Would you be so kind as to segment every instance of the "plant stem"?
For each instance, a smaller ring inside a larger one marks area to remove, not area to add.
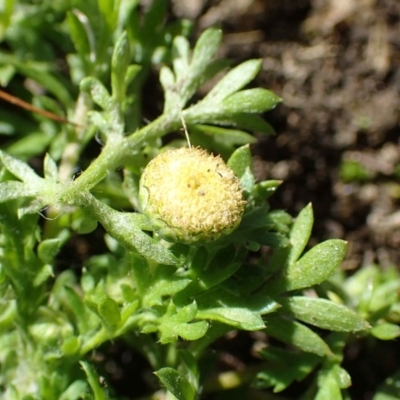
[[[76,103],[75,114],[73,118],[76,127],[72,133],[72,137],[70,141],[66,146],[61,159],[59,169],[59,173],[60,181],[63,182],[70,180],[77,162],[78,161],[83,147],[86,144],[83,139],[87,129],[85,126],[87,117],[87,113],[90,107],[91,101],[88,94],[82,91],[81,91]]]
[[[101,153],[79,177],[68,187],[64,191],[60,200],[69,204],[75,204],[74,200],[78,195],[91,189],[108,175],[109,172],[122,165],[125,159],[132,156],[140,151],[140,147],[147,142],[162,136],[178,128],[180,124],[179,114],[173,115],[163,115],[133,134],[123,138],[118,138],[114,136],[107,142]]]
[[[100,346],[101,344],[110,339],[110,334],[103,326],[101,329],[88,340],[80,350],[80,355],[82,356],[86,354],[90,351]]]

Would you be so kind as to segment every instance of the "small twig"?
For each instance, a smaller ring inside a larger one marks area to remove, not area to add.
[[[191,149],[192,148],[188,132],[185,120],[184,119],[182,114],[180,114],[180,116],[183,127],[188,144],[189,149]]]
[[[41,109],[10,94],[1,90],[0,91],[0,97],[10,103],[27,110],[41,115],[58,122],[70,124],[75,126],[82,127],[82,126],[68,120],[55,114],[45,110]]]

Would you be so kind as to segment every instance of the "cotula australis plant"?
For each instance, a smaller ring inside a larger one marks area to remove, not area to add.
[[[29,20],[17,18],[23,7],[35,16],[67,13],[61,25],[53,25],[57,33],[52,40],[71,36],[68,59],[71,81],[33,60],[25,64],[9,53],[8,83],[17,72],[37,81],[52,97],[37,97],[36,105],[55,112],[61,103],[73,124],[61,126],[44,119],[39,121],[44,132],[17,137],[1,153],[0,213],[1,243],[0,391],[4,399],[42,399],[119,398],[110,383],[102,384],[90,355],[96,348],[120,339],[145,356],[161,384],[155,398],[191,400],[241,386],[232,396],[243,399],[243,390],[282,390],[318,370],[304,398],[337,399],[350,384],[350,378],[341,365],[343,345],[352,332],[362,332],[370,328],[363,318],[345,305],[346,299],[333,295],[321,285],[334,273],[344,256],[346,244],[340,240],[328,240],[306,251],[313,223],[312,207],[308,206],[294,219],[283,210],[271,210],[267,201],[280,183],[276,181],[255,182],[249,145],[257,140],[248,132],[271,133],[271,127],[259,116],[277,105],[282,100],[266,88],[245,89],[261,69],[261,60],[248,60],[229,70],[227,61],[214,58],[223,36],[217,28],[206,29],[192,49],[186,38],[188,23],[180,21],[169,26],[164,23],[166,1],[155,1],[142,20],[137,2],[98,1],[80,2],[68,11],[18,4],[3,39],[16,47],[15,28],[28,35],[35,28]],[[208,357],[213,342],[232,330],[259,331],[284,343],[279,347],[269,346],[258,353],[262,363],[243,372],[234,371],[225,382],[212,376],[220,373],[211,360],[207,372],[202,361]],[[80,274],[68,267],[62,271],[57,267],[57,255],[72,235],[85,235],[95,231],[98,223],[106,230],[103,253],[89,256]],[[143,126],[140,110],[143,85],[154,64],[158,67],[165,103],[159,117]],[[101,144],[101,153],[75,178],[75,167],[84,164],[83,148],[96,137]],[[193,148],[180,139],[165,143],[166,134],[179,131],[183,120],[187,124]],[[202,99],[194,100],[199,87],[221,72],[226,72]],[[43,154],[43,177],[29,166],[26,159]],[[35,31],[35,38],[42,39],[51,54],[52,44],[45,32]],[[270,248],[268,257],[260,256],[260,248]],[[139,397],[133,387],[128,397]],[[76,84],[80,86],[74,102]]]

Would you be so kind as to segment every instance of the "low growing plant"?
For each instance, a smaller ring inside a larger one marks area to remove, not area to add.
[[[256,182],[252,172],[252,159],[249,145],[257,140],[248,132],[271,133],[271,127],[258,115],[275,107],[281,101],[273,92],[260,88],[245,89],[261,68],[261,60],[248,60],[226,71],[228,62],[214,58],[221,41],[221,31],[211,28],[202,33],[192,51],[186,37],[189,24],[181,21],[165,26],[165,1],[155,2],[142,20],[137,2],[100,1],[76,2],[74,10],[62,5],[17,3],[12,19],[3,16],[4,40],[11,52],[3,50],[0,57],[2,83],[18,89],[17,75],[29,77],[42,87],[46,95],[34,97],[34,105],[55,113],[66,110],[69,125],[35,115],[41,130],[33,129],[34,121],[13,123],[6,110],[2,114],[11,139],[1,154],[0,208],[1,245],[0,390],[3,399],[94,399],[119,398],[116,392],[100,376],[91,354],[99,347],[120,340],[146,358],[160,383],[160,391],[147,398],[191,400],[229,390],[232,398],[244,399],[251,383],[260,396],[267,387],[279,392],[310,375],[310,383],[302,399],[341,399],[352,380],[341,366],[344,346],[355,334],[366,335],[371,323],[380,324],[383,320],[357,309],[328,277],[335,273],[347,250],[345,241],[332,239],[307,249],[313,223],[312,207],[307,205],[294,219],[283,210],[271,210],[267,201],[279,185],[278,181]],[[213,343],[233,330],[262,332],[277,341],[259,351],[259,362],[244,371],[218,372],[215,358],[210,357]],[[104,247],[99,254],[91,255],[79,272],[70,266],[60,268],[60,254],[71,238],[100,231],[99,224],[104,228]],[[144,125],[141,112],[144,83],[156,65],[165,99],[161,116]],[[57,44],[64,43],[71,79],[53,68]],[[85,165],[85,148],[97,138],[102,152],[75,177],[76,167]],[[168,141],[165,135],[181,131],[182,121],[187,125],[192,147],[179,135]],[[220,77],[204,97],[197,97],[198,89],[215,76]],[[390,322],[376,336],[388,339],[398,336]],[[16,39],[34,35],[23,55]],[[49,59],[41,62],[35,60],[41,41]],[[38,28],[37,21],[51,21],[52,35]],[[129,398],[138,398],[134,387]],[[35,159],[35,169],[26,162]],[[36,161],[43,160],[42,172]]]

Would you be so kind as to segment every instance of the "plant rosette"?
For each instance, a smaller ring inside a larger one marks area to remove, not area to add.
[[[220,156],[215,156],[199,148],[179,148],[166,151],[160,154],[149,163],[142,174],[140,185],[140,200],[143,213],[148,217],[153,228],[161,237],[169,241],[178,242],[189,244],[212,241],[229,234],[239,225],[244,211],[245,202],[239,180],[231,169],[225,163]]]

